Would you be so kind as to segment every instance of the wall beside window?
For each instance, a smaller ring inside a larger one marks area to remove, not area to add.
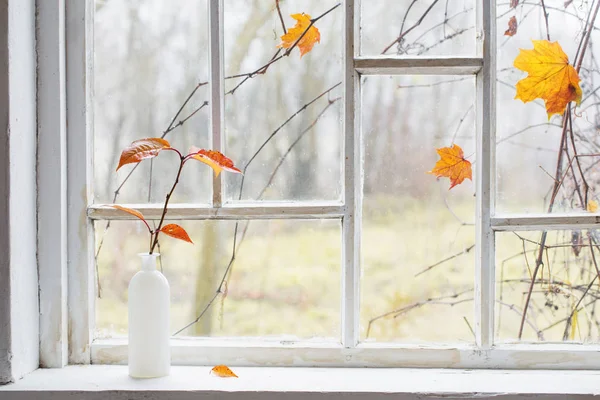
[[[0,378],[0,384],[12,381],[37,368],[39,364],[38,295],[36,248],[37,223],[36,218],[36,62],[35,39],[35,0],[0,0],[0,128],[2,135],[0,142]]]

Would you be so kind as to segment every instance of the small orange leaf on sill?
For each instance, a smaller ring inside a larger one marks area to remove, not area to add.
[[[233,377],[238,378],[238,376],[228,367],[224,365],[216,365],[218,366],[213,367],[211,371],[211,373],[218,377],[227,378]]]
[[[594,213],[598,211],[598,203],[594,200],[590,200],[587,205],[587,211],[593,213]]]

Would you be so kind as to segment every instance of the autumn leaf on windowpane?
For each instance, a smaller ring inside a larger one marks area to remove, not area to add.
[[[508,25],[508,29],[505,31],[504,35],[507,36],[513,36],[517,33],[517,29],[518,25],[517,20],[515,16],[512,16],[509,21]]]
[[[463,150],[457,145],[455,144],[451,147],[447,147],[436,149],[436,150],[440,157],[432,170],[427,172],[439,178],[442,177],[449,177],[451,185],[449,189],[451,189],[455,186],[462,183],[466,179],[472,180],[472,172],[471,163],[464,158]]]
[[[598,211],[598,203],[594,200],[590,200],[587,205],[587,211],[593,213],[594,213]]]
[[[522,49],[514,62],[515,67],[528,73],[528,76],[517,83],[515,99],[520,99],[525,103],[539,98],[545,101],[548,118],[555,114],[562,114],[569,102],[574,101],[579,105],[581,101],[582,93],[579,83],[580,79],[576,70],[569,62],[568,58],[562,49],[558,42],[550,42],[546,40],[533,40],[534,49],[530,50]]]
[[[160,230],[161,232],[171,237],[185,241],[194,244],[190,238],[185,229],[180,226],[176,224],[169,224],[164,226]]]
[[[518,6],[519,2],[519,0],[511,0],[510,3],[510,8],[516,8]]]
[[[233,377],[238,378],[238,376],[228,367],[224,365],[218,365],[214,367],[213,367],[211,371],[211,373],[219,377],[226,378]]]
[[[234,164],[232,160],[228,158],[218,151],[192,148],[190,152],[193,158],[210,166],[214,171],[217,177],[223,169],[224,170],[235,173],[242,173]]]
[[[315,43],[320,41],[320,32],[314,25],[310,27],[311,21],[311,17],[307,14],[304,13],[300,14],[292,14],[291,17],[295,19],[297,22],[295,26],[288,29],[287,33],[281,36],[282,43],[277,46],[279,48],[284,48],[288,49],[292,47],[297,40],[300,39],[297,46],[299,48],[301,57],[305,54],[311,51]],[[308,31],[304,34],[304,33],[308,27]]]
[[[138,163],[143,160],[148,158],[152,158],[158,155],[161,150],[171,147],[167,140],[160,138],[146,138],[135,141],[122,152],[117,169],[117,170],[124,165],[132,163]]]

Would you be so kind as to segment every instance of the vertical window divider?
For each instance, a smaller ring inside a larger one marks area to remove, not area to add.
[[[494,336],[495,276],[495,237],[491,222],[491,218],[494,212],[495,186],[494,172],[495,162],[495,116],[496,112],[495,97],[496,64],[495,60],[496,48],[496,0],[479,0],[477,4],[477,26],[480,43],[478,53],[483,56],[483,67],[476,77],[476,130],[476,152],[475,175],[477,201],[476,206],[476,264],[474,288],[475,305],[476,345],[485,350],[492,348]]]
[[[94,4],[93,0],[65,0],[65,37],[66,43],[65,60],[66,76],[65,80],[67,122],[66,126],[67,164],[67,222],[68,242],[67,246],[68,300],[68,316],[69,364],[91,364],[91,348],[95,319],[95,301],[96,293],[94,249],[94,225],[87,215],[88,206],[93,203],[93,109],[92,105],[93,85],[93,30]]]
[[[342,221],[343,225],[342,300],[342,345],[347,348],[357,347],[359,336],[359,310],[360,248],[361,202],[362,191],[361,180],[361,148],[359,119],[360,113],[357,109],[360,103],[360,79],[354,65],[355,47],[358,20],[355,13],[359,5],[359,0],[344,0],[344,39],[343,62],[344,67],[343,86],[343,119],[344,153],[343,163],[344,173],[344,195],[345,213]]]
[[[212,150],[222,151],[222,143],[224,124],[224,99],[223,90],[224,86],[223,69],[223,44],[224,0],[208,0],[209,24],[209,59],[210,119],[211,145]],[[213,183],[212,206],[217,208],[222,206],[222,173],[217,177],[213,177]]]

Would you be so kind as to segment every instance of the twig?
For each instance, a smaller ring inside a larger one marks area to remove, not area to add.
[[[281,11],[279,1],[281,0],[275,0],[276,7],[280,21],[282,26],[283,31],[284,35],[287,31],[283,17]]]
[[[442,260],[437,262],[434,264],[427,267],[416,274],[413,276],[415,277],[419,276],[424,273],[429,271],[434,268],[446,262],[465,254],[469,253],[475,246],[474,244],[457,253]]]
[[[551,40],[550,37],[549,30],[548,15],[545,4],[544,0],[540,0],[543,11],[546,29],[546,34],[548,42],[549,41]]]
[[[410,28],[405,31],[400,33],[399,36],[384,49],[381,54],[385,54],[395,43],[400,43],[405,36],[412,31],[418,27],[436,4],[437,4],[439,0],[434,0],[430,6],[428,7],[415,24],[413,24]],[[405,14],[405,19],[409,12],[411,7],[415,4],[414,0],[408,9]],[[402,26],[402,28],[404,24],[404,20]]]

